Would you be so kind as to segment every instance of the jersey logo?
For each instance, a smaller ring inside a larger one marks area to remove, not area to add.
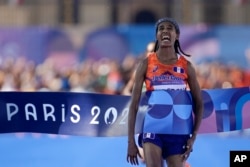
[[[179,67],[175,66],[174,68],[173,66],[173,71],[177,72],[178,73],[184,73],[184,69],[181,67]]]
[[[152,71],[152,72],[156,72],[158,70],[158,66],[154,66],[154,67]]]

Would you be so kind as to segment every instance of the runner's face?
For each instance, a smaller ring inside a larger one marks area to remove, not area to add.
[[[173,47],[176,40],[179,36],[176,32],[174,25],[168,22],[163,22],[158,25],[157,35],[157,39],[159,43],[159,46],[162,47]]]

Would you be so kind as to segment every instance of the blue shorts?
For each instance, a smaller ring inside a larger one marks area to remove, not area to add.
[[[185,146],[187,142],[187,141],[190,137],[190,135],[182,135],[164,134],[145,133],[144,134],[140,134],[138,138],[138,143],[140,147],[142,147],[142,143],[150,142],[158,146],[162,149],[162,158],[166,158],[169,156],[179,154],[183,154],[186,150]]]

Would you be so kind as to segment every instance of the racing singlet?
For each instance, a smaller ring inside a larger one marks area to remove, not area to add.
[[[187,86],[187,75],[186,71],[187,67],[187,60],[182,56],[178,55],[178,59],[176,63],[174,64],[169,65],[163,64],[158,60],[156,53],[152,53],[152,54],[148,56],[148,66],[146,74],[146,81],[145,79],[146,87],[147,91],[158,90],[186,90]]]
[[[173,134],[191,134],[193,125],[192,112],[192,102],[190,94],[186,91],[187,85],[188,87],[187,80],[188,77],[187,72],[187,65],[188,61],[182,56],[178,55],[178,59],[176,63],[170,65],[166,65],[160,62],[157,58],[156,53],[153,53],[148,56],[148,65],[146,73],[145,82],[147,91],[145,93],[142,100],[147,107],[143,121],[142,129],[143,133]]]

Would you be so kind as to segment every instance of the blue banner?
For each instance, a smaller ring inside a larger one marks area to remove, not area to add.
[[[0,92],[0,133],[27,132],[45,133],[71,135],[90,136],[127,136],[127,131],[128,108],[130,101],[130,96],[110,95],[87,93],[59,92]],[[199,133],[212,133],[232,131],[250,128],[250,87],[242,88],[220,89],[208,90],[202,90],[202,95],[204,103],[204,115]],[[191,129],[188,126],[192,124],[191,117],[191,100],[189,92],[169,91],[165,91],[160,93],[162,97],[162,101],[155,103],[154,98],[155,92],[147,92],[142,95],[136,123],[136,133],[140,133],[142,129],[153,132],[158,129],[144,124],[144,120],[153,118],[168,123],[163,129],[169,131],[164,133],[180,131],[180,128],[185,127],[182,133],[189,133]],[[154,112],[155,108],[158,111],[160,107],[159,115]],[[172,124],[177,121],[178,127]],[[186,120],[190,120],[185,125]]]

